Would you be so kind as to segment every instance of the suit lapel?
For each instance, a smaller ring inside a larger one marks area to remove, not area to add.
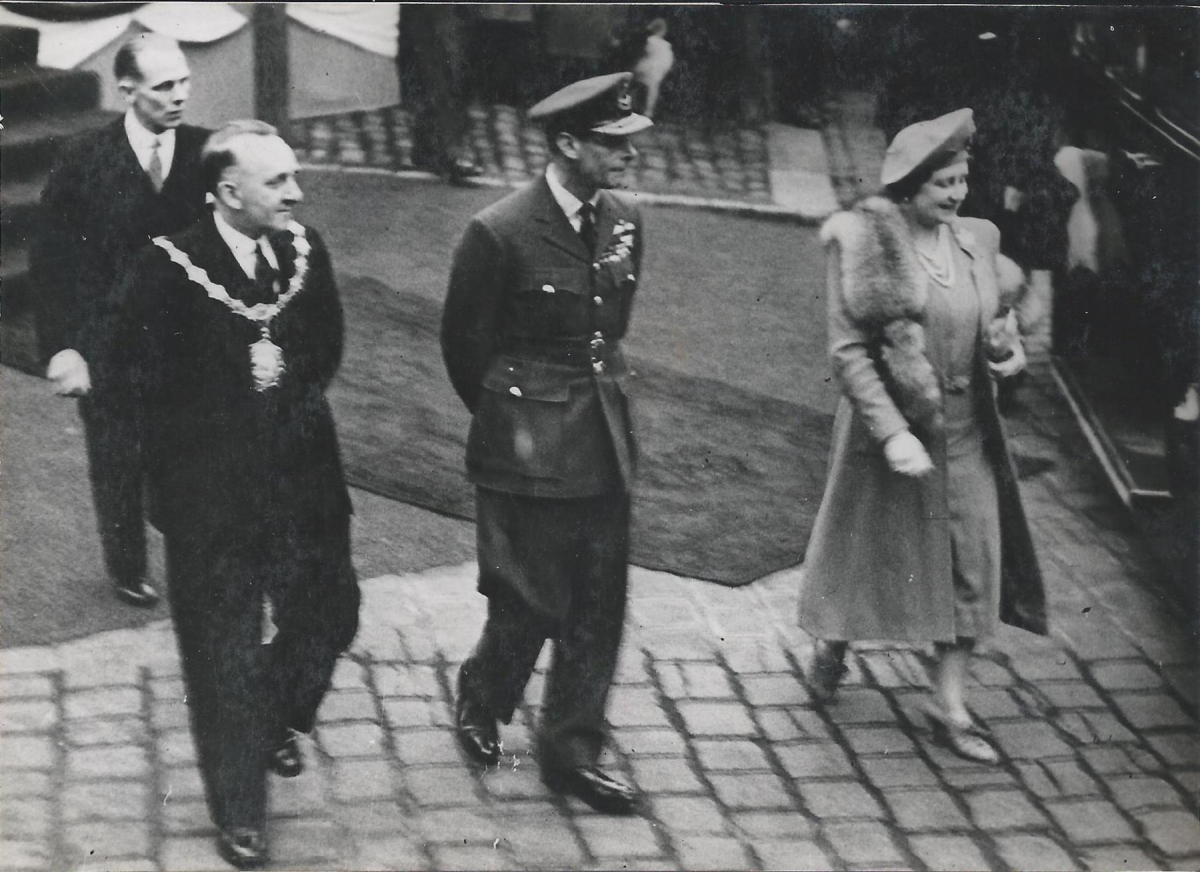
[[[985,333],[998,307],[999,299],[994,270],[983,255],[973,234],[968,231],[957,229],[951,236],[966,255],[971,267],[971,271],[980,307],[980,329]]]
[[[164,181],[164,185],[161,194],[173,196],[184,180],[195,175],[193,168],[200,151],[192,146],[191,128],[181,126],[176,130],[175,143],[175,149],[169,174]]]
[[[212,281],[224,287],[232,298],[241,299],[252,284],[251,280],[247,277],[228,246],[218,232],[211,214],[201,221],[194,253],[190,253],[195,264],[205,270]]]
[[[136,185],[143,195],[150,196],[157,196],[147,174],[140,164],[126,133],[123,118],[117,120],[110,129],[111,140],[110,145],[114,161],[114,166],[122,176],[130,180],[131,184]]]
[[[536,219],[542,227],[542,238],[550,245],[581,261],[590,262],[592,257],[585,247],[579,235],[574,229],[552,193],[544,176],[535,183],[534,194],[537,198],[534,214]]]

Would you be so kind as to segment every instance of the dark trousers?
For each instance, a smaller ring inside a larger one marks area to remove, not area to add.
[[[182,661],[193,734],[212,818],[220,827],[262,827],[266,812],[266,754],[291,728],[306,733],[314,726],[317,710],[329,686],[338,656],[350,645],[357,630],[360,593],[350,558],[348,517],[319,520],[264,521],[252,529],[231,527],[214,534],[173,533],[166,538],[170,603]],[[263,600],[271,602],[277,633],[269,644],[262,645]]]
[[[84,428],[89,466],[89,474],[102,549],[108,574],[115,583],[130,585],[146,574],[147,561],[144,504],[145,463],[144,458],[144,418],[137,398],[125,393],[94,392],[79,399],[79,409]]]
[[[464,43],[466,32],[460,19],[460,11],[449,5],[412,5],[403,6],[401,25],[401,37],[404,49],[411,50],[418,78],[410,95],[416,97],[417,119],[416,141],[439,170],[448,167],[457,155],[468,127],[466,84],[466,53]]]
[[[480,590],[489,596],[488,617],[475,650],[461,668],[461,689],[507,724],[521,699],[546,638],[554,639],[554,653],[542,703],[539,742],[540,759],[544,769],[592,765],[598,760],[605,736],[604,711],[620,647],[626,607],[630,504],[628,493],[580,499],[546,499],[518,496],[481,488],[477,490]]]

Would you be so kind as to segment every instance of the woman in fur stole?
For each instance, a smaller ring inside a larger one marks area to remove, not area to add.
[[[1045,593],[995,403],[993,380],[1014,376],[1026,363],[1013,316],[1001,317],[996,268],[1000,234],[991,222],[956,215],[967,192],[967,144],[974,129],[971,109],[963,109],[901,130],[888,148],[881,177],[887,196],[869,197],[831,218],[821,232],[826,245],[830,344],[833,371],[843,393],[835,420],[829,477],[801,576],[798,624],[817,640],[808,679],[817,700],[830,701],[844,672],[848,641],[882,640],[935,644],[935,694],[927,709],[932,728],[953,751],[972,760],[995,764],[999,758],[983,724],[966,707],[965,692],[969,657],[977,641],[991,635],[997,620],[1045,635]]]

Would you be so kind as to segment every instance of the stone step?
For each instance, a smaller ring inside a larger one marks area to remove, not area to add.
[[[9,121],[31,119],[44,115],[91,110],[98,106],[100,94],[100,80],[94,73],[76,70],[54,70],[24,64],[0,71],[0,109]]]
[[[10,116],[5,104],[0,110],[6,117],[4,134],[0,139],[0,161],[6,186],[20,180],[31,180],[46,172],[52,163],[59,147],[73,135],[98,127],[118,116],[116,112],[94,109],[66,114],[41,115],[35,118],[25,119]]]
[[[0,71],[22,66],[36,66],[39,46],[39,33],[38,29],[7,25],[0,25]]]

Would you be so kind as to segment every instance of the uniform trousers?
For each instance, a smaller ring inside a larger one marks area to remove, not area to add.
[[[171,610],[181,656],[192,728],[211,816],[219,827],[263,827],[266,811],[266,755],[292,729],[307,733],[314,726],[317,710],[330,684],[337,658],[350,645],[357,630],[360,592],[350,557],[349,518],[256,520],[253,527],[230,527],[218,532],[174,531],[165,538]],[[270,601],[277,632],[268,644],[263,644],[263,601]]]
[[[554,640],[554,651],[542,702],[538,746],[542,767],[559,769],[593,765],[598,761],[605,737],[604,712],[623,633],[627,597],[630,497],[623,492],[578,499],[536,498],[477,488],[477,526],[480,591],[489,596],[488,617],[476,647],[461,669],[461,691],[507,724],[520,701],[546,639]]]
[[[131,586],[145,576],[147,565],[147,550],[144,514],[145,463],[144,454],[145,423],[141,404],[133,393],[94,390],[79,399],[79,411],[84,428],[92,493],[101,544],[107,571],[115,583]]]

